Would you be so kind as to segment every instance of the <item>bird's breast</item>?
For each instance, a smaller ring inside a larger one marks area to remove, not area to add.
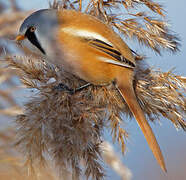
[[[110,83],[114,78],[114,67],[110,64],[106,63],[101,60],[101,58],[109,58],[103,53],[98,51],[94,48],[87,45],[88,44],[82,41],[77,38],[73,38],[67,34],[63,33],[64,34],[60,34],[60,43],[61,51],[63,55],[63,58],[58,59],[58,64],[61,64],[61,67],[73,74],[86,81],[96,85],[103,85]]]

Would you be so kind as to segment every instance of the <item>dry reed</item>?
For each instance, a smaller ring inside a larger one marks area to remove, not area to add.
[[[57,170],[59,175],[65,179],[79,179],[84,176],[99,180],[104,178],[104,172],[102,160],[102,135],[105,128],[111,130],[113,138],[121,144],[122,153],[125,149],[125,139],[128,135],[124,128],[123,114],[132,116],[127,106],[123,101],[115,88],[112,84],[104,87],[96,86],[91,86],[77,93],[72,95],[67,92],[59,91],[56,87],[60,82],[73,89],[86,83],[71,74],[46,63],[41,60],[23,56],[6,56],[3,60],[9,65],[9,67],[15,69],[23,84],[28,88],[32,88],[37,89],[37,93],[29,101],[24,107],[23,114],[18,116],[16,121],[18,129],[17,132],[17,142],[29,168],[35,178],[40,177],[42,167],[50,167],[50,161],[55,163],[51,165]],[[165,12],[160,4],[147,0],[127,0],[123,1],[109,0],[104,1],[100,0],[90,0],[87,5],[84,0],[74,1],[65,0],[59,2],[55,1],[51,5],[52,8],[64,8],[80,10],[95,16],[107,23],[126,37],[137,39],[141,43],[159,53],[164,49],[168,49],[174,52],[178,49],[179,44],[178,39],[169,29],[165,17]],[[174,124],[176,128],[182,128],[186,131],[186,123],[184,120],[186,116],[186,104],[185,91],[186,93],[185,77],[175,75],[171,72],[163,72],[154,70],[141,65],[144,61],[137,61],[138,66],[136,70],[134,86],[139,102],[145,114],[149,120],[155,121],[163,116],[170,120]],[[15,34],[15,29],[10,28],[10,31],[6,30],[11,36]],[[142,12],[141,7],[145,8],[153,13]],[[20,16],[20,20],[28,12],[24,12]],[[9,37],[4,32],[3,37]],[[135,59],[142,59],[138,55]],[[118,14],[114,13],[116,8]],[[14,8],[16,12],[18,8]],[[12,18],[9,18],[10,23]]]
[[[92,176],[93,179],[102,179],[104,174],[101,163],[101,155],[100,146],[102,143],[102,133],[105,127],[112,130],[113,139],[117,140],[121,144],[123,153],[125,149],[125,140],[127,134],[123,127],[123,123],[122,114],[127,114],[132,116],[126,104],[122,100],[114,86],[112,84],[104,87],[96,86],[91,86],[77,93],[72,95],[67,92],[59,91],[56,87],[60,82],[72,88],[78,87],[85,83],[76,77],[68,73],[58,69],[39,60],[32,59],[28,57],[18,57],[7,57],[6,60],[10,66],[18,70],[22,81],[28,88],[37,88],[38,94],[29,101],[25,106],[24,114],[17,117],[17,121],[19,141],[18,142],[33,170],[34,169],[33,162],[44,164],[47,162],[46,153],[52,158],[60,172],[71,171],[73,179],[79,179],[83,173],[88,177]],[[158,71],[154,71],[149,68],[145,69],[140,65],[142,61],[137,61],[139,65],[136,72],[135,81],[135,90],[142,108],[148,119],[153,121],[163,116],[170,120],[178,128],[186,129],[185,114],[186,105],[185,94],[185,84],[182,77],[176,76],[170,72],[165,73]]]

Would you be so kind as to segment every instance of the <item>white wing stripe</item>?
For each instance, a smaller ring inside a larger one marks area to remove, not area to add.
[[[100,56],[99,55],[98,59],[106,63],[108,63],[120,66],[130,68],[134,69],[132,68],[134,67],[129,66],[131,65],[126,64],[123,62],[116,61],[111,59]]]
[[[111,43],[105,38],[99,34],[95,32],[93,32],[86,30],[82,29],[78,29],[74,27],[65,27],[61,29],[63,31],[67,33],[69,33],[75,36],[77,36],[87,38],[97,39],[102,41],[112,46],[113,46],[112,43]]]

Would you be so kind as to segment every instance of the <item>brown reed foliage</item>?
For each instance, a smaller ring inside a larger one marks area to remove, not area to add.
[[[15,148],[14,143],[16,139],[16,133],[15,128],[6,128],[3,130],[1,130],[0,135],[0,150],[1,148],[0,155],[0,179],[5,180],[33,180],[32,176],[27,175],[29,174],[27,167],[23,167],[23,165],[24,157],[18,153],[16,149]],[[41,180],[56,180],[57,178],[56,179],[55,175],[51,169],[47,168],[43,169],[42,167],[34,167],[40,169],[39,178]]]
[[[0,1],[0,57],[2,57],[6,55],[11,53],[12,45],[15,43],[12,41],[15,36],[15,33],[24,17],[29,14],[26,12],[18,11],[20,10],[16,3],[16,1],[12,0],[10,0],[10,7],[5,6],[2,1],[1,3]],[[0,115],[10,116],[14,116],[18,114],[22,113],[21,107],[17,104],[15,97],[12,95],[23,87],[19,86],[19,88],[13,79],[14,76],[15,78],[16,73],[14,70],[6,68],[7,64],[2,61],[0,61]],[[8,13],[7,9],[9,9]]]
[[[30,179],[40,177],[42,167],[46,167],[50,166],[50,162],[54,162],[54,169],[58,169],[58,174],[65,179],[80,179],[84,174],[87,178],[98,179],[103,179],[104,175],[102,160],[102,150],[100,145],[102,144],[102,133],[105,128],[111,130],[113,138],[121,144],[123,153],[125,149],[125,139],[128,135],[124,128],[122,116],[124,114],[132,116],[127,106],[123,101],[115,88],[112,84],[104,87],[96,86],[91,86],[73,95],[55,88],[62,83],[73,89],[86,83],[71,74],[38,59],[22,56],[8,56],[3,59],[11,68],[15,69],[23,84],[28,88],[32,88],[37,89],[38,93],[33,97],[25,105],[23,114],[18,116],[16,121],[18,129],[17,132],[17,142],[29,168],[33,175]],[[135,38],[141,43],[159,53],[163,49],[168,49],[172,51],[176,51],[179,45],[177,37],[171,33],[165,18],[165,14],[163,8],[159,4],[149,0],[127,0],[123,1],[109,0],[104,1],[100,0],[95,0],[85,1],[81,0],[77,1],[64,0],[59,2],[54,1],[51,8],[64,8],[80,10],[95,16],[107,23],[126,37]],[[186,87],[185,82],[185,77],[178,76],[170,72],[163,73],[141,65],[143,62],[137,61],[138,66],[136,70],[135,81],[134,85],[139,102],[148,119],[153,121],[163,116],[170,120],[177,128],[182,128],[186,130],[185,114],[186,106],[185,92]],[[141,7],[145,8],[153,13],[141,12]],[[15,30],[5,31],[12,35],[15,34]],[[9,37],[4,32],[3,36]],[[117,8],[117,14],[114,12]],[[142,59],[138,57],[135,59]]]
[[[60,1],[56,0],[51,5],[52,8],[63,8],[80,10],[84,12],[92,15],[97,17],[115,29],[116,29],[126,38],[135,39],[142,45],[151,49],[160,54],[162,49],[169,50],[173,52],[177,51],[179,46],[179,38],[170,30],[169,25],[166,19],[166,15],[165,11],[161,5],[151,0],[90,0],[89,1],[83,0],[64,0]]]
[[[104,141],[106,142],[103,142],[101,147],[102,153],[103,158],[106,163],[119,175],[120,175],[121,179],[122,180],[131,180],[132,176],[132,174],[130,170],[124,165],[123,164],[121,160],[120,161],[120,157],[118,157],[114,150],[113,145],[108,142]]]
[[[123,126],[122,114],[132,115],[127,106],[122,100],[117,91],[113,85],[103,87],[97,86],[91,86],[79,92],[72,95],[67,92],[61,91],[55,87],[61,82],[72,88],[78,87],[85,83],[74,76],[66,72],[60,70],[39,60],[32,59],[27,57],[7,57],[6,61],[11,66],[19,70],[22,82],[29,88],[35,88],[39,91],[37,96],[33,97],[25,106],[24,114],[17,117],[17,121],[19,141],[18,142],[30,165],[34,169],[33,164],[36,162],[43,165],[47,162],[46,153],[52,158],[56,166],[62,174],[67,170],[71,172],[73,179],[79,179],[83,170],[88,179],[91,175],[93,179],[103,179],[103,170],[100,163],[101,157],[100,146],[102,142],[101,138],[104,127],[112,130],[112,136],[122,145],[122,152],[125,148],[125,143],[124,138],[128,136]],[[185,113],[186,106],[185,91],[186,87],[182,77],[176,76],[172,72],[163,73],[159,71],[154,71],[149,68],[145,69],[138,60],[139,65],[136,72],[135,81],[135,87],[137,96],[142,108],[149,120],[155,120],[163,116],[170,120],[178,128],[182,127],[186,131]]]
[[[0,115],[10,116],[15,116],[18,114],[22,113],[21,107],[17,104],[15,97],[13,95],[14,92],[19,90],[21,87],[16,86],[16,84],[12,78],[17,73],[11,69],[9,69],[5,68],[1,60],[0,67],[0,100]],[[6,87],[5,89],[3,86],[3,85]]]
[[[33,174],[31,175],[28,170],[26,165],[23,168],[24,156],[20,154],[19,154],[15,148],[14,147],[14,143],[16,140],[16,132],[15,128],[4,128],[6,129],[0,131],[0,150],[1,148],[0,155],[0,179],[5,180],[33,180]],[[101,147],[102,153],[102,155],[107,164],[108,164],[120,175],[123,180],[130,180],[131,178],[131,173],[129,169],[123,165],[121,161],[117,156],[113,150],[113,149],[112,145],[107,142],[103,142]],[[50,167],[36,166],[35,164],[35,169],[39,169],[37,174],[38,176],[34,178],[36,179],[38,177],[39,180],[56,180],[58,179],[56,175],[54,169],[53,171]],[[71,175],[67,173],[66,173],[63,179],[71,179]],[[119,169],[117,168],[120,167]]]

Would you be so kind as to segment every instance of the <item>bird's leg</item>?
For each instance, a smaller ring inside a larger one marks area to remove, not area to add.
[[[80,91],[84,89],[85,88],[86,88],[92,84],[90,83],[88,83],[75,89],[70,88],[64,84],[62,83],[59,84],[55,87],[53,88],[60,91],[64,91],[69,93],[70,94],[75,94],[75,93]]]
[[[89,87],[91,84],[92,83],[86,83],[86,84],[79,87],[75,89],[74,88],[74,93],[75,93],[84,89],[85,88]]]

